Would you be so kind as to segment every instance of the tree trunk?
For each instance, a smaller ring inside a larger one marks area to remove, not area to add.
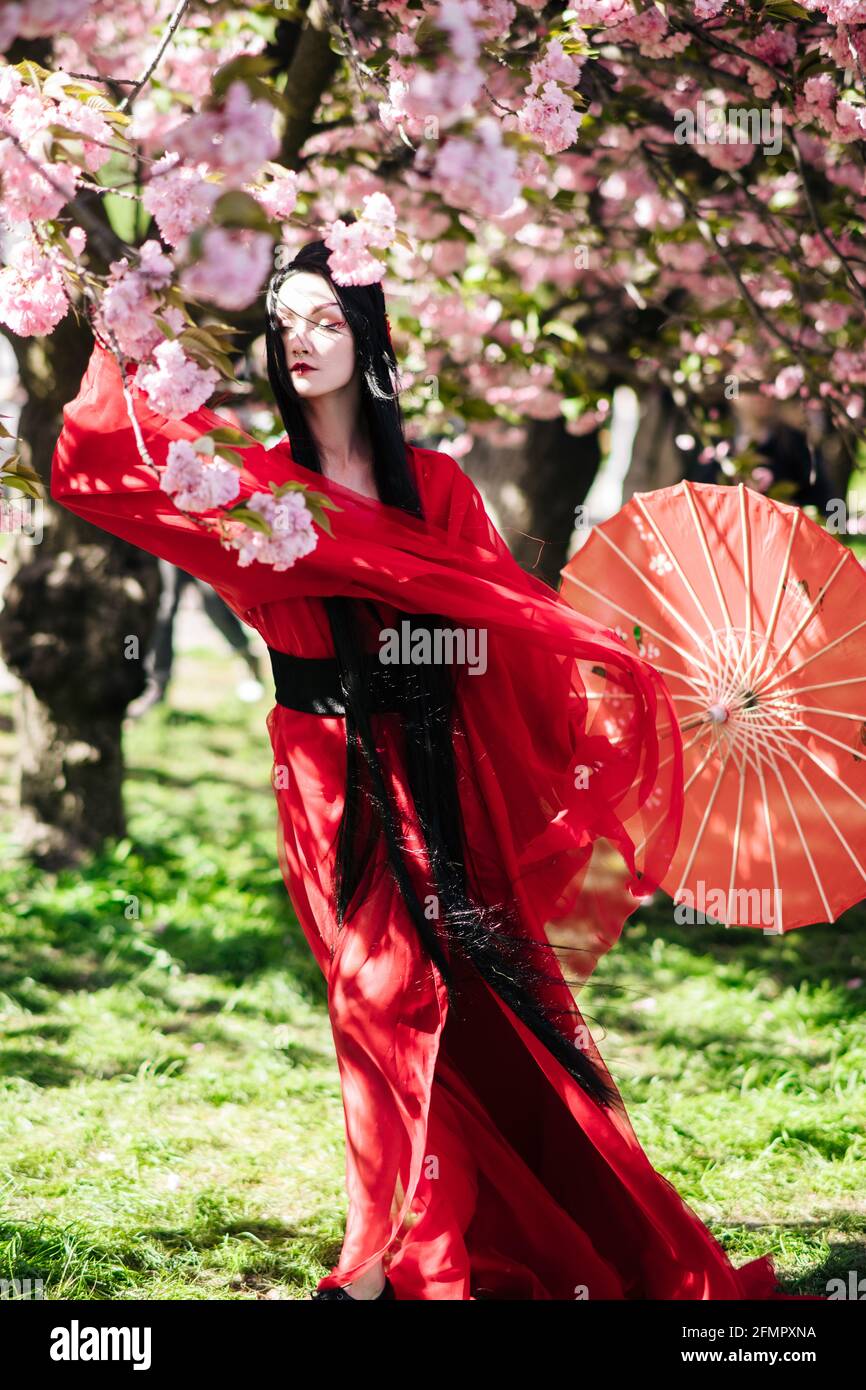
[[[36,545],[16,537],[17,571],[7,585],[0,623],[0,649],[7,664],[23,683],[14,703],[21,817],[19,834],[24,849],[47,868],[73,863],[110,836],[124,834],[121,726],[126,704],[144,688],[143,660],[150,640],[159,584],[156,560],[45,501],[41,541]],[[27,400],[18,426],[23,453],[41,477],[47,499],[51,459],[62,424],[62,405],[76,395],[92,347],[89,332],[69,316],[48,339],[12,339]]]
[[[6,589],[4,614],[0,615],[0,652],[24,685],[15,703],[22,817],[20,837],[27,851],[47,868],[75,862],[109,836],[124,834],[121,726],[127,704],[144,689],[143,659],[150,643],[159,585],[157,560],[46,502],[43,540],[32,550],[19,540],[15,546],[19,567]],[[47,499],[52,453],[62,426],[62,406],[76,395],[91,351],[90,335],[70,313],[49,338],[21,340],[9,333],[27,398],[19,428],[23,454],[43,479]],[[300,21],[281,23],[269,51],[287,67],[289,108],[280,159],[295,168],[301,146],[313,129],[317,107],[340,62],[331,47],[329,7],[321,0],[312,0]],[[106,222],[97,196],[81,193],[77,199],[104,228],[103,236],[91,240],[93,267],[102,270],[125,249]],[[28,41],[15,47],[15,61],[30,57],[51,67],[49,41]],[[261,332],[263,297],[250,312],[251,323]]]
[[[504,448],[480,439],[473,446],[466,470],[483,489],[501,530],[516,559],[527,570],[557,590],[560,584],[560,571],[569,557],[569,542],[576,523],[576,508],[585,500],[598,471],[601,456],[598,432],[576,435],[567,433],[563,418],[528,421],[526,442],[517,448]]]

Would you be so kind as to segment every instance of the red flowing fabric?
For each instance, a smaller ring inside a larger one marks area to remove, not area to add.
[[[514,905],[526,940],[537,943],[550,977],[545,1002],[571,1017],[576,1037],[610,1084],[614,1084],[573,999],[642,897],[658,888],[676,848],[683,807],[682,745],[669,693],[654,668],[519,567],[488,517],[477,489],[448,454],[411,447],[407,456],[422,499],[424,519],[414,518],[297,465],[285,441],[270,449],[248,439],[239,500],[293,478],[332,498],[333,538],[321,533],[316,549],[282,574],[258,563],[242,568],[235,552],[176,508],[139,457],[114,357],[97,344],[76,399],[67,406],[53,462],[52,496],[76,514],[211,583],[233,610],[275,649],[306,657],[334,655],[322,597],[338,594],[375,602],[380,622],[369,619],[371,650],[382,627],[399,625],[399,611],[436,614],[486,635],[486,670],[457,667],[454,739],[469,885],[476,902]],[[769,1255],[735,1269],[720,1244],[644,1154],[621,1101],[601,1109],[466,961],[449,960],[463,986],[460,1008],[450,1007],[441,974],[425,954],[379,844],[339,933],[333,910],[335,843],[345,797],[346,747],[344,718],[301,713],[276,704],[267,718],[273,751],[280,866],[300,924],[324,975],[344,1103],[348,1213],[341,1256],[319,1288],[348,1284],[382,1257],[399,1299],[732,1299],[780,1297]],[[375,744],[403,821],[408,868],[422,903],[432,896],[424,845],[408,788],[401,716],[373,714]],[[178,422],[155,414],[133,383],[129,381],[146,446],[155,462],[164,463],[171,439],[192,439],[227,421],[205,408]]]

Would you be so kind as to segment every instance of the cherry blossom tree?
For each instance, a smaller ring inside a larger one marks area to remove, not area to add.
[[[766,486],[751,457],[734,455],[729,404],[740,392],[759,391],[820,416],[854,449],[864,426],[866,269],[863,258],[866,2],[831,0],[755,5],[734,0],[663,4],[624,0],[527,0],[339,0],[241,6],[217,0],[23,0],[0,10],[0,153],[7,266],[0,272],[0,321],[14,345],[28,398],[40,408],[22,417],[21,446],[6,459],[6,482],[26,494],[44,477],[61,404],[76,388],[89,343],[85,322],[135,374],[136,388],[162,414],[183,416],[207,399],[267,398],[260,365],[263,287],[272,268],[310,236],[325,235],[338,282],[385,284],[398,350],[409,432],[441,438],[454,453],[545,445],[545,491],[573,488],[569,465],[608,422],[615,385],[668,391],[709,457],[720,460],[727,476]],[[175,450],[159,481],[177,504],[214,526],[248,563],[302,564],[323,520],[315,496],[266,497],[232,520],[234,451],[232,438],[210,437]],[[57,556],[67,552],[78,522],[56,527]],[[121,575],[126,559],[108,539],[97,542]]]

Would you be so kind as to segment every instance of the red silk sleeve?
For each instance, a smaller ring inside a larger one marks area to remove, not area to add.
[[[476,485],[455,460],[445,453],[436,452],[434,465],[444,476],[441,491],[441,517],[430,518],[443,526],[450,541],[465,542],[492,552],[507,562],[516,563],[506,542],[496,528],[486,509],[481,493]]]
[[[52,459],[51,494],[55,501],[93,524],[177,566],[214,586],[237,612],[269,601],[275,579],[279,580],[279,596],[322,591],[321,566],[312,562],[315,552],[287,571],[278,572],[255,561],[247,567],[239,565],[237,552],[223,545],[215,530],[198,525],[191,516],[177,508],[141,458],[123,394],[119,364],[110,352],[96,344],[76,398],[64,408],[64,423]],[[235,424],[204,407],[179,421],[158,415],[130,380],[136,415],[149,454],[155,463],[164,465],[171,440],[192,439],[215,427]],[[239,447],[244,455],[237,503],[242,503],[257,491],[267,490],[267,480],[285,481],[292,476],[291,456],[282,450],[277,460],[249,435],[247,445]]]

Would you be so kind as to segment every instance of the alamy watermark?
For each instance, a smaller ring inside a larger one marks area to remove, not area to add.
[[[151,1365],[152,1328],[148,1327],[130,1326],[83,1326],[74,1318],[69,1326],[56,1326],[51,1332],[50,1359],[54,1361],[120,1361],[131,1362],[134,1370],[148,1370]]]
[[[435,627],[430,630],[413,626],[409,620],[403,620],[399,628],[384,628],[380,634],[379,661],[386,665],[466,665],[471,675],[485,674],[487,668],[487,629]]]
[[[697,880],[696,892],[684,887],[674,902],[674,920],[679,925],[703,925],[707,923],[724,923],[729,926],[748,925],[776,929],[781,921],[782,889],[708,888],[704,880]]]
[[[765,155],[777,155],[782,148],[784,121],[779,107],[736,107],[726,108],[709,105],[701,98],[694,108],[678,108],[674,114],[674,136],[676,143],[697,145],[714,144],[749,144],[762,146]]]
[[[23,1277],[25,1278],[0,1278],[0,1300],[16,1301],[21,1300],[44,1300],[43,1282],[41,1278]]]
[[[26,497],[0,497],[0,534],[10,534],[19,535],[35,544],[41,543],[43,536],[43,503],[41,499],[33,499]]]

